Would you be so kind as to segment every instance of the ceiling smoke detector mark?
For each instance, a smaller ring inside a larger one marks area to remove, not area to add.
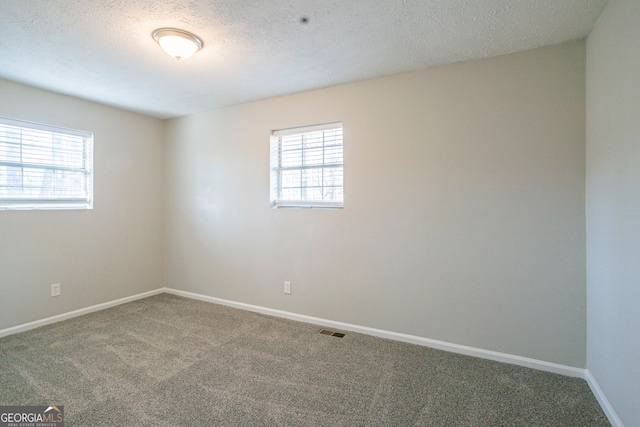
[[[331,336],[339,338],[342,338],[347,334],[343,333],[325,329],[321,329],[318,333],[318,334]]]

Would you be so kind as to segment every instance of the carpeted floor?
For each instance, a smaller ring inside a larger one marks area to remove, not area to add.
[[[606,426],[610,425],[584,380],[353,333],[340,338],[318,334],[319,327],[166,294],[155,296],[0,339],[0,405],[64,405],[66,426],[354,426]]]

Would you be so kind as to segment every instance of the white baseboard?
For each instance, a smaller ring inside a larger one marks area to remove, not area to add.
[[[625,427],[606,397],[598,383],[589,370],[503,353],[405,334],[335,321],[274,309],[183,291],[170,288],[160,288],[154,290],[76,310],[58,315],[20,325],[0,330],[0,338],[6,336],[26,331],[64,320],[116,306],[162,293],[167,293],[184,297],[218,304],[259,313],[346,331],[350,331],[429,347],[480,358],[502,362],[573,377],[577,377],[585,379],[613,427]]]
[[[184,297],[218,304],[259,313],[346,331],[350,331],[429,347],[475,357],[497,361],[568,376],[581,378],[585,379],[613,427],[624,427],[618,416],[595,379],[588,370],[519,356],[410,335],[335,321],[264,307],[168,288],[160,288],[155,290],[103,303],[5,329],[0,330],[0,338],[46,325],[130,302],[162,293],[167,293]]]
[[[612,426],[613,427],[625,427],[615,411],[596,380],[592,375],[588,368],[585,373],[585,378],[592,392],[596,398]]]
[[[585,378],[585,369],[578,368],[519,356],[482,349],[400,333],[388,331],[303,315],[254,305],[237,302],[169,288],[163,288],[164,292],[171,294],[246,310],[302,322],[375,336],[429,347],[465,355],[512,364],[573,377]]]
[[[101,310],[162,293],[167,293],[194,299],[288,319],[342,330],[355,332],[393,340],[415,344],[466,355],[512,364],[573,377],[583,378],[589,380],[584,369],[577,368],[520,356],[503,353],[400,333],[378,329],[320,318],[274,309],[238,302],[208,296],[169,288],[160,288],[155,290],[100,304],[69,312],[9,328],[0,330],[0,337],[22,332],[49,324]],[[590,384],[600,402],[602,398],[608,404],[601,389],[598,395],[592,385],[598,386],[592,376]]]
[[[80,309],[28,323],[0,330],[0,338],[6,336],[22,332],[64,320],[79,316],[93,312],[102,310],[136,300],[159,294],[166,291],[162,288],[155,290],[103,303]]]

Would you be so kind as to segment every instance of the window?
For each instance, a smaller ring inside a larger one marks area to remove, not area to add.
[[[316,125],[276,130],[271,132],[271,206],[275,208],[288,207],[319,208],[343,208],[343,131],[341,122]]]
[[[93,209],[93,185],[92,162],[93,137],[92,133],[0,117],[0,209]]]

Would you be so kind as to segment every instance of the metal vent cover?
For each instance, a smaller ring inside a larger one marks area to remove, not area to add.
[[[322,329],[318,331],[318,334],[336,337],[338,338],[342,338],[347,334],[339,332],[326,329]]]

